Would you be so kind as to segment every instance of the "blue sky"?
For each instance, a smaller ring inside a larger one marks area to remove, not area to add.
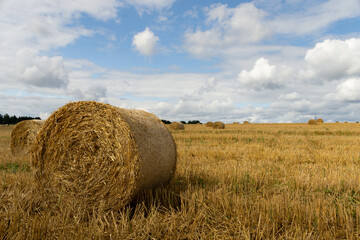
[[[125,108],[145,109],[163,119],[174,121],[185,120],[240,122],[251,118],[253,122],[305,122],[316,115],[329,122],[338,121],[360,121],[359,111],[360,103],[360,0],[288,0],[220,1],[151,0],[67,0],[50,2],[45,0],[0,0],[0,113],[46,117],[59,107],[71,101],[94,100]]]

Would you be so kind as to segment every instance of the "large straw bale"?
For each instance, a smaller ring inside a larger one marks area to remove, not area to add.
[[[177,122],[173,122],[170,124],[170,128],[174,130],[184,130],[185,128],[184,124]]]
[[[244,121],[243,124],[250,124],[250,122],[248,121]]]
[[[11,133],[11,140],[10,147],[11,151],[14,156],[24,156],[29,154],[33,143],[34,143],[36,136],[44,122],[45,121],[39,120],[25,120],[16,124],[14,128]]]
[[[316,125],[317,123],[314,119],[310,119],[308,122],[309,125]]]
[[[32,165],[35,169],[35,180],[42,192],[50,202],[54,201],[77,206],[90,210],[95,209],[101,205],[104,210],[116,210],[120,209],[132,201],[138,193],[144,190],[167,184],[173,177],[176,165],[176,146],[172,136],[169,131],[155,115],[139,110],[128,110],[101,103],[86,101],[81,101],[67,104],[56,111],[48,118],[36,139],[36,144],[32,152]]]
[[[316,120],[316,124],[323,124],[324,123],[323,119],[320,118]]]
[[[222,122],[217,121],[217,122],[214,123],[212,127],[215,129],[224,129],[225,128],[225,124]]]
[[[210,121],[206,123],[206,127],[211,127],[215,124],[214,123]]]

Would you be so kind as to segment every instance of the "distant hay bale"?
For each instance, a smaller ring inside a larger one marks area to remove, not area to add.
[[[323,124],[324,123],[323,119],[320,118],[316,120],[316,124]]]
[[[206,127],[211,127],[215,124],[214,123],[210,121],[206,123]]]
[[[32,151],[32,166],[35,170],[35,181],[45,198],[50,204],[55,203],[75,206],[86,211],[91,211],[101,206],[103,210],[116,210],[120,209],[132,201],[143,190],[165,185],[170,181],[174,174],[176,166],[176,145],[170,132],[158,118],[152,114],[139,110],[129,110],[116,107],[106,104],[89,101],[81,101],[67,104],[56,111],[46,120],[36,139],[36,144]]]
[[[30,153],[30,149],[32,146],[35,140],[36,136],[44,122],[45,121],[39,120],[25,120],[16,124],[14,128],[11,133],[11,140],[10,147],[11,151],[14,156],[22,156],[27,155]]]
[[[185,128],[184,124],[177,122],[173,122],[170,124],[170,128],[174,130],[184,130]]]
[[[222,122],[216,121],[218,122],[214,122],[213,127],[212,125],[213,129],[224,129],[225,128],[225,124]]]
[[[250,122],[248,121],[244,121],[243,124],[250,124]]]
[[[316,125],[317,124],[315,120],[314,119],[310,119],[308,122],[309,125]]]
[[[233,122],[234,125],[235,123],[235,125],[240,123],[238,122]]]

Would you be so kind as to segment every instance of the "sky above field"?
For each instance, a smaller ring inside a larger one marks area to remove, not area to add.
[[[71,101],[92,100],[108,103],[119,107],[148,110],[160,118],[172,121],[187,120],[238,122],[249,120],[253,122],[305,122],[312,117],[323,118],[325,122],[340,121],[360,121],[360,0],[272,0],[234,1],[145,0],[0,0],[0,114],[38,116],[45,118],[59,107]]]

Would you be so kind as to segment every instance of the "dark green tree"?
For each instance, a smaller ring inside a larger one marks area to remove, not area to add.
[[[165,124],[171,124],[171,121],[166,120],[162,119],[160,120]]]
[[[9,124],[9,120],[10,118],[8,114],[6,113],[3,117],[3,124]]]
[[[9,118],[9,123],[7,124],[16,124],[18,122],[18,118],[14,115],[10,117]]]
[[[192,120],[187,122],[189,123],[187,124],[200,124],[202,123],[198,120]]]

